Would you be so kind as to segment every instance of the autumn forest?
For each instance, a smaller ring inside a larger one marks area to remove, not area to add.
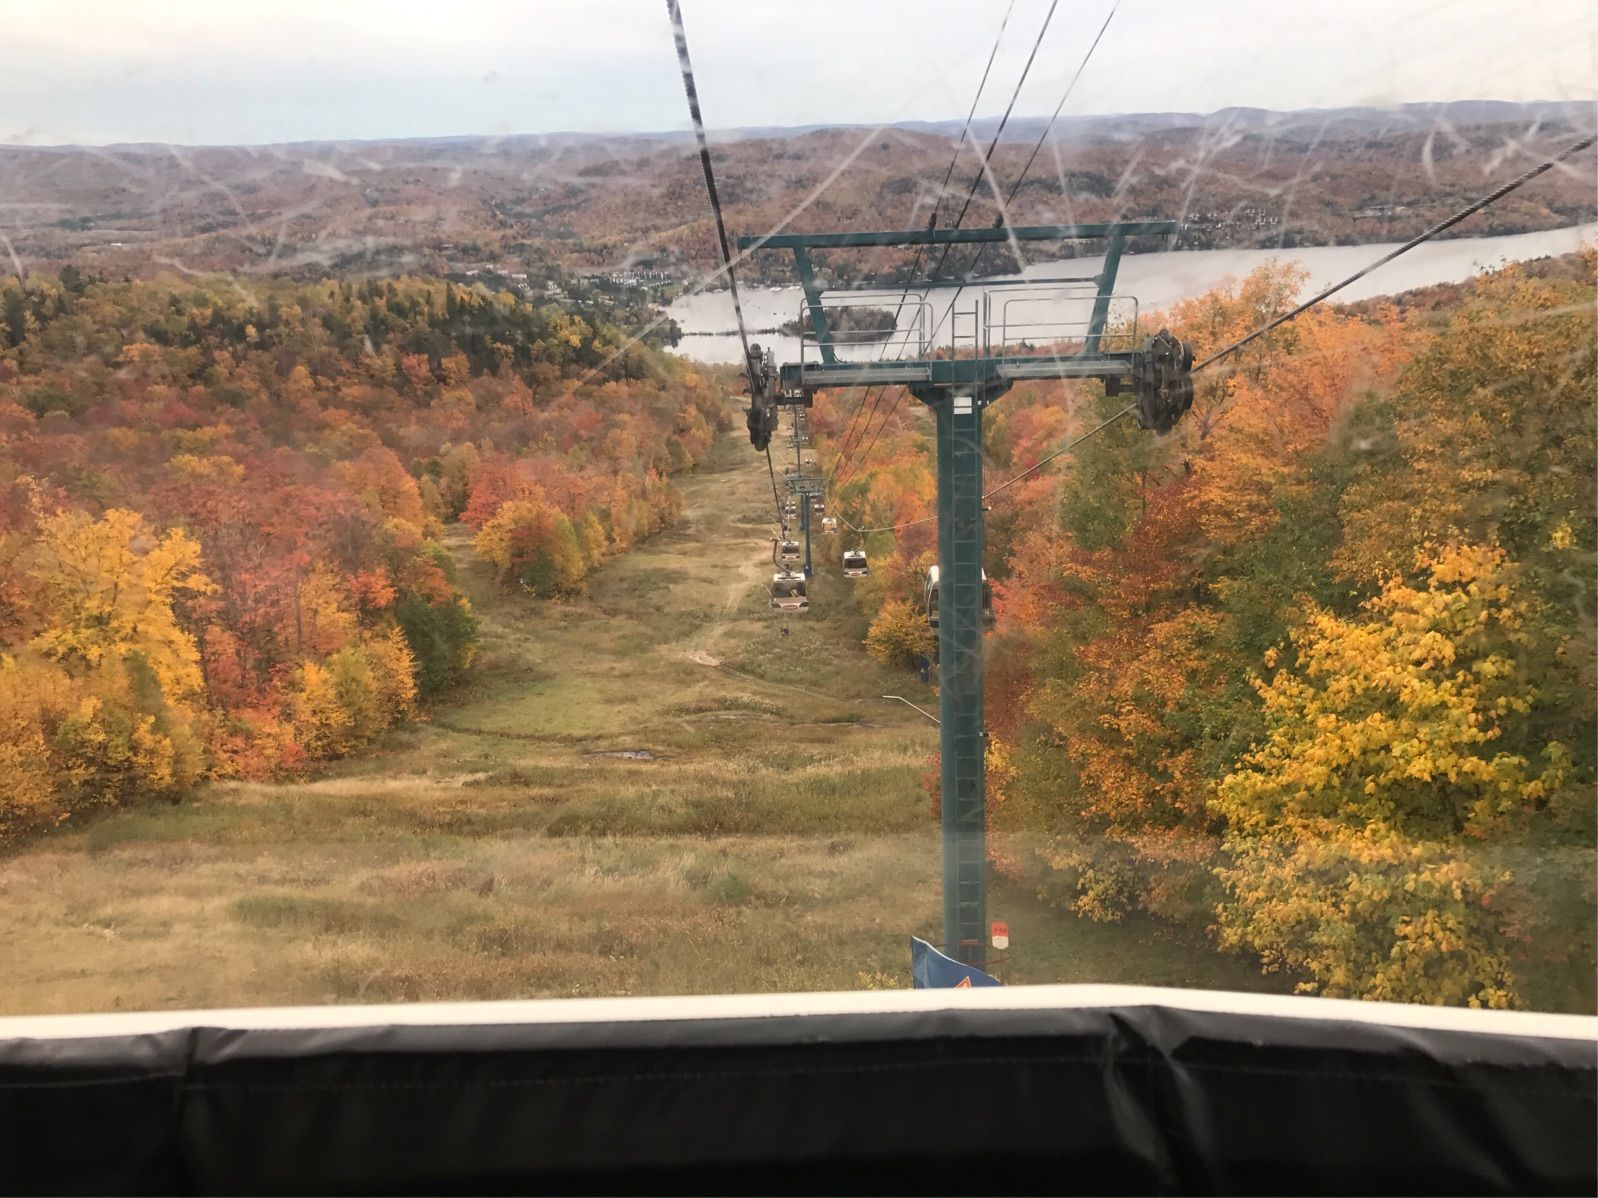
[[[1035,475],[993,506],[987,550],[1001,618],[988,672],[990,817],[997,831],[994,865],[1062,906],[1103,921],[1141,912],[1189,925],[1298,979],[1299,990],[1345,996],[1478,1005],[1561,1005],[1561,986],[1593,975],[1595,650],[1595,253],[1498,270],[1414,304],[1315,309],[1200,386],[1193,411],[1171,436],[1158,440],[1126,421],[1082,447],[1061,479]],[[926,422],[899,407],[868,467],[840,472],[844,517],[863,529],[903,524],[929,514],[934,487]],[[1122,406],[1095,388],[1019,388],[993,409],[988,438],[995,478],[1025,471],[1077,430]],[[919,575],[933,559],[931,526],[873,537],[871,652],[904,666],[933,643],[919,616]],[[1202,346],[1227,344],[1288,306],[1301,278],[1283,266],[1175,307],[1168,327]],[[827,402],[817,425],[847,435],[849,403]]]
[[[252,294],[221,280],[107,282],[69,269],[3,289],[0,432],[0,728],[0,838],[51,826],[86,808],[182,794],[201,778],[268,777],[353,751],[444,692],[471,666],[478,642],[471,606],[457,591],[438,539],[447,521],[475,529],[477,550],[509,581],[549,596],[579,592],[586,570],[673,522],[676,500],[671,480],[707,451],[723,409],[719,391],[687,365],[578,318],[428,280],[257,286]]]

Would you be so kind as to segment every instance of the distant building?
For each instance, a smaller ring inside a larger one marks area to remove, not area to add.
[[[1277,213],[1256,205],[1245,205],[1234,210],[1222,212],[1210,211],[1196,211],[1188,214],[1181,224],[1181,232],[1210,232],[1220,234],[1242,230],[1254,230],[1276,227],[1281,221]]]
[[[631,287],[642,287],[647,285],[671,282],[671,277],[667,272],[653,269],[626,269],[624,270],[590,272],[582,277],[597,282],[609,283],[614,286]]]

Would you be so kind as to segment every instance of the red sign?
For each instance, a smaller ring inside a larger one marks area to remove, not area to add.
[[[1001,950],[1008,948],[1009,944],[1009,931],[1007,921],[993,921],[991,927],[993,948]]]

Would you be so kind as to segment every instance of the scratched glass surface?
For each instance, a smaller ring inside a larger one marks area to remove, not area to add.
[[[1584,3],[1345,4],[1302,21],[1261,0],[818,4],[582,2],[122,4],[70,0],[8,12],[0,177],[0,1013],[909,987],[912,936],[1006,983],[1103,982],[1591,1013],[1595,1011],[1595,155],[1598,19]]]

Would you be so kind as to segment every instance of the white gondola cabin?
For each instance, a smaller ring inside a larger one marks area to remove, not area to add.
[[[939,627],[939,567],[933,564],[928,571],[925,593],[925,610],[928,624],[935,629]],[[981,595],[981,621],[985,629],[992,629],[995,624],[992,588],[984,569],[981,573],[982,586]]]
[[[822,531],[825,533],[833,533],[837,531],[837,518],[830,516],[824,516],[822,523]]]
[[[794,540],[785,539],[778,542],[778,559],[784,563],[794,563],[800,561],[802,556],[801,548],[798,542]]]
[[[773,576],[770,591],[770,609],[788,612],[808,610],[809,604],[806,580],[802,574],[789,571],[784,571]]]
[[[847,578],[858,578],[867,576],[869,572],[867,557],[863,550],[845,550],[842,556],[842,573]]]

